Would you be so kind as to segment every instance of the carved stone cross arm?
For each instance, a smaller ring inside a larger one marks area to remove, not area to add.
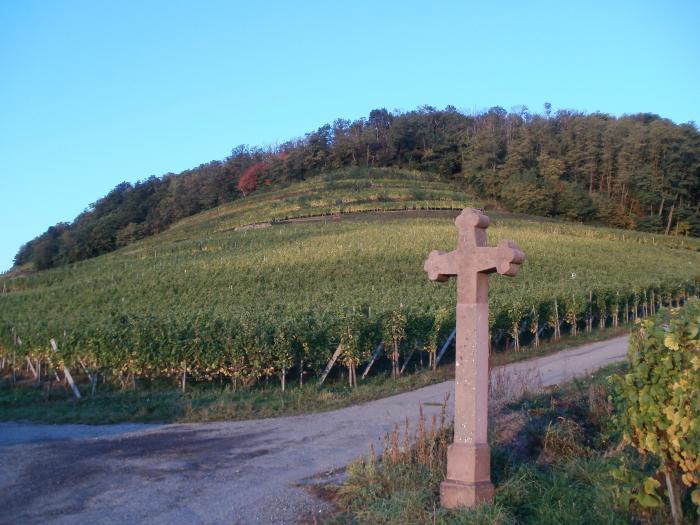
[[[487,247],[486,230],[490,223],[489,218],[478,210],[472,209],[466,209],[454,220],[459,232],[458,246],[456,250],[448,253],[435,250],[430,253],[424,267],[430,280],[444,282],[450,277],[468,271],[486,273],[498,272],[499,274],[512,276],[516,275],[525,257],[523,253],[514,242],[505,240],[500,242],[497,247]]]
[[[430,254],[424,265],[424,269],[427,273],[430,280],[434,281],[443,282],[447,281],[451,277],[456,276],[458,272],[458,267],[457,262],[458,254],[454,251],[448,253],[436,250],[433,250]]]
[[[490,273],[497,272],[502,275],[513,276],[517,275],[520,267],[525,258],[524,254],[513,241],[505,240],[501,240],[497,247],[477,248],[477,252],[475,258],[478,262],[475,269],[477,272]]]
[[[514,242],[504,240],[496,247],[473,247],[472,257],[475,261],[473,271],[483,273],[490,273],[497,272],[502,275],[513,276],[517,275],[520,266],[525,258],[524,254]],[[450,277],[457,276],[459,272],[458,260],[460,256],[459,250],[446,253],[438,250],[433,250],[424,264],[424,269],[427,273],[430,280],[441,282],[447,281]],[[469,251],[465,250],[467,256]]]

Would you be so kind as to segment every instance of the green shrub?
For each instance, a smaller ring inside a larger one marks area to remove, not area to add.
[[[643,454],[649,454],[658,458],[659,472],[665,478],[667,492],[675,523],[682,523],[682,495],[689,490],[693,504],[700,505],[699,471],[700,461],[700,300],[691,299],[685,308],[663,309],[659,315],[640,322],[632,334],[628,356],[630,363],[629,371],[618,382],[617,402],[619,409],[619,422],[623,429],[625,440]],[[649,506],[656,506],[661,503],[654,490],[661,485],[648,477],[640,503]]]

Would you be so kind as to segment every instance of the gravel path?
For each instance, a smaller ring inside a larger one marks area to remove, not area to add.
[[[325,480],[366,451],[371,443],[380,449],[382,436],[396,424],[417,416],[420,402],[427,414],[437,413],[446,393],[454,389],[452,380],[391,397],[330,412],[261,420],[199,424],[145,425],[131,424],[100,426],[0,423],[0,523],[106,524],[144,522],[159,524],[240,523],[292,523],[300,519],[308,520],[325,506],[308,492],[303,485]],[[494,391],[507,390],[513,395],[523,383],[535,381],[547,386],[587,374],[604,365],[624,359],[628,343],[626,336],[562,351],[555,354],[493,369]]]

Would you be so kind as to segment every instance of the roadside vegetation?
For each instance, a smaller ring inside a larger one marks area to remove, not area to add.
[[[385,438],[385,448],[377,454],[373,452],[349,466],[346,481],[338,487],[327,487],[326,491],[338,510],[327,522],[337,524],[398,524],[415,523],[507,525],[519,523],[544,525],[575,524],[630,524],[636,515],[649,514],[642,508],[633,509],[616,500],[614,479],[610,472],[617,467],[617,458],[610,456],[617,432],[609,426],[610,413],[607,398],[609,387],[606,376],[624,371],[620,366],[601,370],[593,377],[550,389],[544,393],[527,395],[519,401],[494,409],[490,420],[492,455],[492,480],[496,488],[494,504],[483,504],[472,511],[448,511],[440,508],[439,487],[445,475],[447,446],[452,442],[453,429],[449,420],[418,421],[417,428],[398,428]]]
[[[700,301],[692,300],[687,309],[665,310],[657,317],[641,322],[634,332],[629,350],[630,364],[610,366],[588,378],[526,396],[516,402],[491,406],[492,479],[496,487],[495,502],[464,511],[446,511],[439,507],[439,485],[445,476],[447,446],[452,442],[452,427],[445,417],[426,421],[422,416],[415,428],[397,428],[385,438],[385,448],[351,464],[345,483],[318,491],[335,503],[336,511],[326,522],[337,524],[376,524],[432,523],[453,524],[637,524],[695,523],[699,516],[698,458],[700,395]]]

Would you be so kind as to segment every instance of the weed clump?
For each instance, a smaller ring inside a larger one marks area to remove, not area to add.
[[[569,461],[578,457],[585,457],[589,455],[589,449],[585,446],[583,435],[584,432],[582,426],[574,420],[559,416],[557,420],[549,423],[544,436],[542,452],[538,461],[541,463],[552,463],[564,461]]]

